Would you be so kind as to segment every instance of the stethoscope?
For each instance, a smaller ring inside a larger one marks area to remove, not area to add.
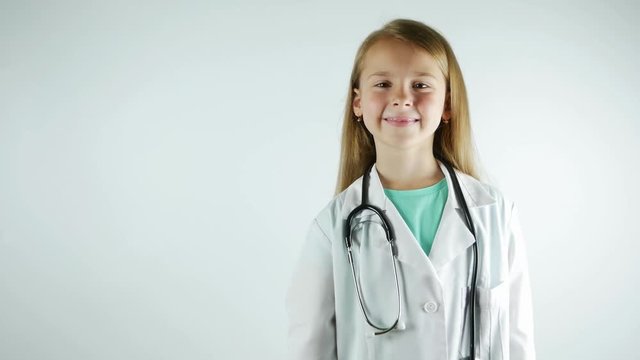
[[[374,164],[371,164],[364,173],[362,183],[362,197],[361,204],[351,211],[346,220],[345,235],[345,241],[349,262],[351,266],[355,289],[358,297],[361,309],[367,323],[371,326],[380,331],[373,333],[376,335],[382,335],[396,328],[400,319],[401,313],[401,299],[397,271],[397,248],[395,242],[395,235],[392,227],[384,211],[377,207],[368,203],[369,174]],[[353,260],[351,235],[353,231],[351,222],[357,214],[365,210],[369,210],[378,215],[381,220],[381,224],[385,232],[386,237],[391,249],[393,268],[395,280],[398,304],[396,321],[389,327],[381,327],[376,325],[371,322],[365,310],[359,284],[357,278]],[[475,304],[476,282],[478,266],[478,256],[477,241],[472,220],[465,200],[462,193],[457,177],[453,169],[449,164],[438,157],[435,157],[444,164],[448,171],[452,180],[457,199],[461,204],[464,211],[466,224],[476,240],[473,244],[474,262],[474,269],[472,275],[472,283],[473,287],[471,293],[470,310],[471,314],[470,327],[470,351],[471,359],[475,359]]]

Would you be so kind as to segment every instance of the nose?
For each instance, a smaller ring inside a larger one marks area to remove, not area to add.
[[[407,91],[404,86],[398,86],[395,91],[393,95],[393,105],[396,106],[405,106],[409,107],[412,106],[412,101],[411,91]]]

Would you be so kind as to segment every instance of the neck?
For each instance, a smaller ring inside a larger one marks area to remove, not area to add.
[[[376,167],[382,184],[385,189],[402,190],[406,190],[417,189],[427,187],[435,184],[444,178],[443,174],[438,163],[433,155],[433,151],[427,151],[423,148],[414,150],[392,151],[377,152],[376,157]]]

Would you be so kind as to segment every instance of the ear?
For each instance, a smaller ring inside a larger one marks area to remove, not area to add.
[[[362,116],[361,102],[361,98],[359,89],[355,88],[353,90],[354,92],[352,104],[353,111],[354,113],[357,117]]]
[[[442,117],[447,120],[450,120],[451,118],[451,106],[450,95],[450,91],[447,91],[446,95],[445,96],[445,100],[444,109]]]

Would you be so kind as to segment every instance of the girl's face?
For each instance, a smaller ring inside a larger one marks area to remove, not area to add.
[[[366,53],[359,82],[359,89],[354,89],[353,110],[356,116],[362,116],[365,126],[373,135],[376,148],[414,149],[418,148],[432,151],[433,135],[440,123],[442,116],[446,119],[450,118],[450,111],[445,106],[447,92],[445,79],[433,57],[424,50],[396,39],[384,39],[375,43]]]

